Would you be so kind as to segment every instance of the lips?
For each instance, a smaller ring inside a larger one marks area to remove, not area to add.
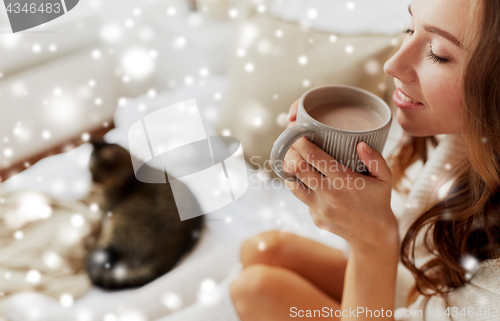
[[[398,92],[399,95],[401,99],[407,102],[414,103],[420,103],[414,100],[410,97],[408,96],[399,89]]]
[[[394,92],[393,96],[393,100],[394,102],[399,108],[408,109],[422,108],[425,107],[423,104],[418,102],[414,100],[410,97],[408,96],[398,88]]]

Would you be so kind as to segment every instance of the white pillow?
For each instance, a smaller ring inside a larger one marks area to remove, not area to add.
[[[410,0],[358,0],[354,1],[310,0],[270,0],[270,14],[285,21],[300,22],[308,25],[313,29],[345,35],[350,35],[367,33],[374,34],[385,34],[390,35],[401,31],[409,25],[411,18],[407,9]]]

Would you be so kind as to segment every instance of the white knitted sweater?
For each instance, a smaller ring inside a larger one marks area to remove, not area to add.
[[[428,297],[420,295],[417,300],[406,309],[400,308],[395,311],[397,321],[436,320],[434,321],[453,320],[500,320],[500,263],[496,260],[488,260],[480,263],[478,268],[469,283],[462,287],[453,291],[449,296],[450,306],[446,306],[444,300],[438,296]],[[401,240],[410,226],[426,206],[433,202],[446,191],[446,172],[465,157],[465,142],[460,135],[440,135],[441,139],[437,147],[431,151],[429,158],[414,182],[405,202],[405,209],[402,215],[398,218],[400,227],[400,234]],[[399,262],[396,292],[397,302],[406,299],[408,291],[415,281],[410,271]],[[416,246],[416,265],[419,267],[430,258],[430,254],[423,251],[423,246]],[[422,241],[422,235],[418,234],[417,245]]]

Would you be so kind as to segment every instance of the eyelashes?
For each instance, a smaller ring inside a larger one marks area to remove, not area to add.
[[[430,50],[427,56],[432,62],[433,63],[443,64],[448,62],[449,60],[445,58],[440,57],[436,55],[432,52],[432,48],[430,46]],[[414,30],[408,29],[402,32],[405,33],[412,35],[414,34]]]

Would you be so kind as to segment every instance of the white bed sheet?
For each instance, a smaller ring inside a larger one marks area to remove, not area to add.
[[[250,179],[248,191],[233,203],[206,215],[206,225],[199,243],[193,251],[181,261],[175,269],[147,285],[137,289],[113,292],[106,292],[94,287],[86,296],[75,301],[71,308],[62,308],[56,300],[40,294],[19,294],[5,301],[3,307],[3,311],[8,320],[75,320],[114,320],[110,313],[117,316],[125,307],[142,315],[141,320],[151,320],[173,312],[164,305],[164,296],[183,283],[195,282],[183,270],[202,268],[211,262],[215,263],[224,251],[238,247],[244,240],[265,230],[280,229],[309,237],[325,244],[345,250],[347,243],[340,237],[316,227],[309,214],[308,208],[291,193],[280,180],[276,179],[273,186],[254,179],[258,173],[247,164],[247,168]],[[91,180],[87,165],[92,148],[90,144],[85,144],[66,153],[49,157],[40,161],[25,171],[4,182],[0,187],[2,191],[27,189],[45,192],[57,197],[71,199],[84,197],[89,189]],[[152,111],[186,99],[195,98],[200,109],[207,134],[216,134],[209,120],[216,116],[218,108],[217,92],[223,96],[226,86],[226,77],[211,76],[204,83],[184,87],[152,97],[147,95],[121,102],[115,113],[115,128],[106,135],[106,141],[117,143],[127,148],[127,134],[129,126],[136,120]],[[195,303],[197,296],[182,298],[184,309]],[[103,319],[107,314],[109,319]]]

